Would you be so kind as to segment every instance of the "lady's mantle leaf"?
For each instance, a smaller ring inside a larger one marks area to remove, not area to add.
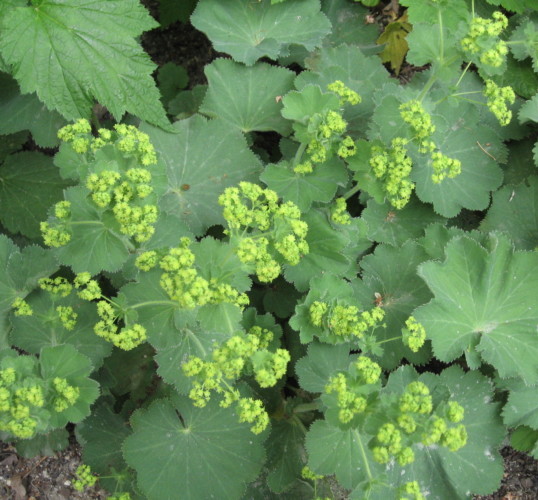
[[[5,61],[13,67],[13,74],[20,84],[22,93],[37,92],[40,99],[51,109],[55,109],[68,119],[89,117],[95,99],[104,105],[118,121],[127,110],[152,124],[167,126],[168,122],[159,99],[160,95],[151,76],[155,66],[144,52],[136,39],[141,33],[158,26],[137,0],[73,0],[69,2],[62,0],[44,0],[35,5],[13,9],[4,16],[1,23],[0,52]]]
[[[208,35],[216,50],[230,54],[234,60],[250,65],[263,56],[273,59],[288,55],[288,47],[291,43],[305,46],[309,51],[321,45],[322,38],[329,33],[331,25],[325,15],[321,13],[319,0],[305,0],[272,4],[270,0],[253,1],[249,0],[201,0],[191,18],[193,26]]]
[[[457,237],[450,241],[445,249],[446,259],[444,263],[430,261],[419,266],[419,275],[426,281],[436,298],[416,311],[414,315],[425,327],[432,342],[435,355],[444,362],[452,361],[463,353],[473,354],[475,349],[481,354],[483,360],[497,368],[501,377],[519,376],[528,384],[535,384],[538,380],[538,338],[536,331],[538,320],[538,307],[536,303],[536,291],[538,287],[538,252],[515,252],[510,241],[503,235],[491,234],[485,249],[475,241],[466,237]]]
[[[183,500],[192,500],[216,498],[234,500],[241,497],[247,483],[256,478],[264,461],[263,436],[252,434],[247,423],[239,423],[232,408],[220,409],[218,402],[212,401],[203,409],[193,407],[192,402],[185,397],[175,397],[173,401],[157,400],[146,410],[137,410],[131,420],[134,433],[125,440],[123,448],[125,459],[137,472],[139,486],[150,500],[177,500],[179,491]]]
[[[527,387],[522,380],[512,379],[505,384],[510,391],[510,394],[502,412],[503,420],[506,426],[513,428],[521,425],[525,425],[538,430],[538,399],[536,396],[536,387]]]
[[[400,395],[407,384],[417,379],[425,383],[433,394],[448,390],[450,399],[458,402],[465,409],[464,418],[461,423],[465,426],[468,437],[466,445],[454,453],[437,444],[426,446],[420,444],[413,447],[416,458],[414,462],[402,468],[390,462],[387,466],[388,482],[393,488],[415,479],[419,482],[422,491],[429,491],[428,499],[443,500],[468,499],[470,493],[489,494],[498,488],[503,474],[503,465],[498,450],[504,437],[505,431],[498,415],[498,405],[491,402],[493,397],[492,385],[489,380],[476,371],[464,373],[459,367],[453,366],[443,371],[439,376],[427,373],[417,377],[415,370],[407,365],[391,374],[385,390]]]
[[[362,269],[362,280],[353,283],[359,299],[364,304],[371,304],[372,308],[379,293],[385,315],[384,321],[385,328],[376,329],[376,336],[380,341],[397,338],[384,346],[384,353],[379,361],[384,368],[395,368],[403,357],[417,364],[421,364],[427,361],[430,356],[429,349],[423,348],[418,353],[414,353],[399,339],[404,323],[416,307],[427,302],[431,297],[431,293],[417,274],[416,270],[418,265],[428,259],[427,254],[418,243],[409,239],[401,248],[394,247],[384,244],[377,246],[374,253],[368,255],[359,262]]]
[[[31,238],[40,237],[39,223],[44,219],[48,208],[54,203],[61,200],[63,189],[69,184],[60,178],[58,168],[54,166],[51,158],[39,153],[26,151],[9,156],[0,168],[0,219],[6,228],[15,233],[19,232]]]
[[[141,130],[149,134],[150,138],[166,167],[169,185],[160,203],[161,208],[166,212],[175,214],[185,221],[196,234],[203,234],[209,226],[224,223],[218,198],[225,188],[236,184],[240,181],[248,181],[255,182],[255,177],[261,168],[260,160],[250,151],[242,132],[219,119],[208,121],[198,115],[189,119],[176,122],[174,126],[178,133],[174,134],[146,125],[142,126]]]
[[[20,95],[18,84],[10,75],[3,73],[0,77],[0,133],[8,134],[27,129],[31,131],[33,139],[41,147],[55,147],[59,141],[57,135],[58,130],[66,123],[65,119],[55,111],[50,111],[38,98],[35,94]]]
[[[275,131],[283,135],[288,135],[291,131],[291,124],[282,117],[280,113],[282,106],[277,97],[287,94],[293,87],[294,73],[284,68],[269,65],[265,63],[259,63],[251,67],[246,67],[229,59],[218,59],[204,68],[209,84],[207,93],[199,111],[207,115],[220,117],[225,121],[237,127],[244,132],[255,131]]]
[[[498,230],[507,233],[513,241],[516,248],[524,250],[534,250],[538,245],[538,177],[529,178],[529,186],[522,184],[515,186],[506,186],[493,194],[492,204],[479,228],[484,231]]]
[[[313,172],[309,174],[300,174],[293,171],[286,161],[275,164],[268,165],[260,178],[271,189],[276,191],[284,200],[294,202],[302,212],[308,212],[313,202],[318,201],[327,203],[333,198],[338,186],[345,186],[348,179],[346,170],[342,162],[337,158],[333,158],[328,161],[314,166]]]

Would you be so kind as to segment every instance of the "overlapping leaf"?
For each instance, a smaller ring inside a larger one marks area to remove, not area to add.
[[[251,65],[260,58],[266,56],[272,59],[287,55],[289,44],[304,45],[309,51],[320,45],[323,37],[329,33],[331,24],[321,12],[319,0],[302,0],[298,2],[286,2],[279,4],[271,4],[270,0],[261,0],[255,3],[248,0],[201,0],[190,19],[194,27],[206,34],[212,42],[216,50],[230,54],[236,61]]]
[[[528,185],[522,184],[515,186],[506,186],[493,194],[493,202],[479,228],[484,231],[501,231],[508,234],[514,243],[517,249],[526,250],[534,250],[538,245],[538,177],[529,177]]]
[[[17,83],[8,74],[0,74],[0,134],[8,134],[24,130],[30,130],[33,138],[38,145],[44,147],[55,147],[58,143],[57,132],[67,121],[57,112],[48,110],[35,94],[20,95]]]
[[[342,81],[346,86],[359,93],[363,101],[358,105],[346,108],[344,117],[349,123],[348,129],[353,131],[360,135],[364,135],[365,129],[364,124],[371,118],[375,105],[373,98],[383,84],[389,81],[389,75],[383,66],[379,64],[379,58],[366,56],[354,46],[342,45],[334,48],[323,48],[317,57],[307,63],[309,71],[304,71],[297,77],[295,85],[299,89],[303,89],[304,85],[313,84],[319,85],[324,91],[327,85],[337,80]]]
[[[148,134],[166,167],[169,185],[160,203],[161,208],[168,213],[174,214],[186,222],[195,234],[202,235],[209,226],[224,223],[218,199],[226,187],[234,185],[241,181],[255,181],[255,176],[261,168],[260,160],[250,151],[242,132],[219,119],[208,121],[198,115],[191,118],[175,123],[174,127],[177,133],[168,133],[145,124],[141,129]]]
[[[279,98],[288,93],[293,87],[294,73],[284,68],[269,65],[265,63],[259,63],[251,67],[246,67],[229,59],[217,59],[204,69],[209,85],[205,98],[200,108],[200,112],[212,116],[217,116],[237,127],[244,132],[257,131],[274,131],[286,136],[291,130],[291,124],[281,116],[280,111],[282,107]]]
[[[151,76],[155,67],[136,39],[141,33],[158,26],[137,0],[74,0],[68,3],[62,0],[44,0],[35,5],[10,10],[2,17],[0,43],[0,52],[5,61],[12,66],[14,76],[20,84],[22,93],[36,92],[38,96],[50,109],[54,109],[68,119],[83,117],[89,118],[94,99],[106,107],[117,120],[127,111],[153,124],[167,127],[168,121],[159,100],[159,93]]]
[[[138,410],[131,418],[133,434],[124,441],[123,450],[126,462],[137,471],[139,486],[149,500],[177,500],[178,484],[181,484],[181,496],[186,500],[196,500],[204,498],[238,499],[249,481],[255,479],[261,468],[264,459],[263,436],[252,434],[247,423],[238,423],[237,416],[232,408],[220,408],[217,402],[212,401],[204,408],[195,408],[186,397],[175,397],[171,400],[158,400],[145,410]]]
[[[447,387],[451,397],[465,409],[464,423],[468,437],[466,445],[454,453],[444,447],[436,445],[414,447],[416,460],[403,468],[395,466],[386,468],[387,482],[392,489],[409,481],[418,480],[422,492],[429,491],[431,497],[440,500],[467,499],[470,493],[486,495],[491,493],[497,489],[503,474],[503,464],[498,449],[504,437],[505,431],[498,416],[498,404],[492,403],[493,397],[492,383],[477,371],[464,373],[457,365],[444,370],[439,376],[428,373],[421,375],[418,379],[425,383],[432,392]],[[399,369],[390,376],[385,391],[401,394],[406,385],[417,378],[415,370],[407,365]]]
[[[29,237],[37,238],[41,235],[39,225],[46,217],[47,211],[52,204],[63,199],[62,193],[64,188],[68,186],[67,182],[60,178],[58,170],[54,165],[51,158],[40,153],[27,151],[8,156],[0,168],[0,219],[6,228],[14,233],[19,232]]]
[[[376,293],[380,295],[385,316],[384,321],[386,327],[376,330],[376,335],[379,341],[397,338],[384,346],[384,351],[380,363],[386,368],[395,368],[403,357],[419,364],[426,362],[431,357],[427,347],[415,354],[398,339],[405,322],[416,307],[427,302],[433,296],[417,274],[417,266],[429,258],[426,253],[417,242],[410,240],[398,248],[387,245],[377,245],[375,252],[363,258],[360,263],[362,270],[362,280],[353,283],[359,298],[363,304],[373,304],[377,297]]]
[[[368,238],[377,242],[390,244],[394,246],[399,246],[409,239],[415,239],[421,236],[428,225],[437,222],[441,222],[445,219],[434,213],[430,206],[421,203],[413,196],[407,205],[401,210],[396,210],[387,202],[380,204],[372,199],[367,202],[367,206],[361,214],[361,218],[368,224]]]
[[[349,177],[343,164],[337,157],[321,164],[316,164],[312,173],[308,174],[299,174],[293,171],[288,162],[284,161],[277,164],[271,164],[266,167],[260,178],[269,188],[275,191],[286,201],[291,201],[297,205],[302,212],[308,212],[313,202],[328,202],[332,200],[339,186],[345,186]]]
[[[446,259],[444,263],[432,261],[422,264],[419,268],[419,275],[426,281],[436,298],[418,309],[414,315],[425,327],[432,342],[435,355],[442,361],[450,362],[465,352],[477,351],[484,361],[494,366],[502,377],[520,376],[528,385],[538,382],[538,338],[535,333],[538,320],[538,309],[535,298],[538,287],[538,254],[534,252],[515,252],[506,236],[491,234],[486,249],[469,237],[457,237],[450,241],[445,249]]]

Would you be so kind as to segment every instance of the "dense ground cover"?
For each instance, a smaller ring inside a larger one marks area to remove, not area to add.
[[[537,21],[532,2],[392,2],[373,11],[349,1],[216,1],[151,3],[157,18],[168,28],[145,37],[144,46],[160,65],[153,84],[153,66],[135,37],[157,26],[137,2],[94,1],[68,6],[56,0],[27,2],[12,0],[0,9],[3,92],[2,236],[2,257],[7,270],[1,286],[3,350],[0,354],[3,437],[28,457],[67,446],[66,422],[73,422],[84,460],[116,497],[176,498],[178,477],[183,477],[184,498],[227,497],[464,498],[497,490],[504,473],[499,449],[505,442],[536,455],[537,305],[536,155]],[[82,488],[94,480],[80,469],[77,485]],[[25,46],[16,33],[34,33],[34,43]],[[174,30],[192,12],[192,27]],[[192,32],[196,51],[183,41]],[[215,484],[205,481],[217,470]]]

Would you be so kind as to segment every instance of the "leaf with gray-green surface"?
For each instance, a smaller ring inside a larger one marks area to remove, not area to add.
[[[181,484],[181,496],[186,500],[197,500],[203,498],[214,498],[234,500],[240,498],[248,483],[257,477],[264,461],[263,435],[255,435],[249,430],[250,424],[238,423],[234,408],[220,408],[218,402],[211,400],[205,408],[195,408],[187,397],[173,397],[173,400],[156,400],[149,408],[136,411],[131,418],[133,434],[126,439],[123,445],[123,452],[127,463],[137,471],[139,486],[150,500],[177,500],[178,484]]]

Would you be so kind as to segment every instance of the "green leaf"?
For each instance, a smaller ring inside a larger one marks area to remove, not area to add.
[[[513,12],[521,13],[528,9],[535,9],[535,5],[534,0],[486,0],[488,4],[499,6],[500,4],[504,8]]]
[[[162,27],[166,27],[176,21],[188,22],[190,16],[196,5],[197,0],[183,0],[179,3],[175,0],[159,0],[159,20]]]
[[[527,452],[536,459],[538,458],[538,431],[525,426],[522,426],[517,428],[511,436],[510,443],[513,448],[519,451]]]
[[[55,252],[59,261],[63,264],[71,266],[76,273],[89,272],[93,275],[103,270],[114,272],[120,269],[129,257],[129,253],[132,246],[128,237],[120,233],[118,225],[113,216],[104,217],[100,210],[88,198],[89,191],[84,187],[76,187],[65,190],[65,199],[71,202],[71,221],[70,225],[71,239],[65,246],[58,248]]]
[[[185,119],[197,113],[205,97],[207,89],[207,85],[195,85],[192,90],[186,90],[181,92],[168,103],[168,113],[175,116],[175,120]]]
[[[464,408],[465,414],[462,424],[465,425],[468,437],[466,445],[454,453],[436,444],[428,446],[414,446],[416,460],[403,468],[389,466],[386,470],[388,476],[386,480],[393,488],[410,481],[417,480],[422,491],[429,491],[432,499],[449,500],[469,498],[470,493],[485,495],[492,493],[498,488],[503,475],[503,462],[498,450],[504,438],[505,430],[498,415],[498,404],[493,403],[493,388],[490,380],[476,371],[464,373],[459,366],[452,366],[438,375],[427,373],[417,377],[429,387],[431,393],[444,389],[449,391],[450,399],[456,401]],[[407,365],[391,374],[385,390],[400,395],[407,384],[417,378],[415,370]]]
[[[41,290],[37,290],[25,299],[33,310],[32,316],[12,316],[11,321],[13,328],[10,337],[12,344],[32,354],[38,354],[43,347],[69,344],[75,347],[79,353],[86,355],[97,369],[102,363],[104,358],[111,353],[111,344],[95,334],[92,328],[99,320],[94,304],[80,300],[75,295],[71,295],[66,298],[53,301],[50,293]],[[56,312],[56,306],[71,306],[77,315],[76,327],[72,331],[64,328]]]
[[[533,69],[538,72],[538,16],[536,13],[532,13],[529,17],[523,17],[519,25],[512,33],[509,40],[509,46],[514,56],[517,60],[522,60],[528,57],[532,58]]]
[[[43,277],[47,277],[59,268],[51,252],[40,247],[34,246],[29,246],[20,251],[18,247],[5,235],[0,235],[0,268],[4,270],[0,275],[0,315],[5,313],[11,309],[11,305],[17,297],[25,298],[37,285],[38,280]]]
[[[270,0],[262,0],[253,3],[249,0],[201,0],[190,19],[195,28],[205,33],[212,42],[216,50],[230,54],[235,61],[251,65],[260,58],[266,56],[272,59],[287,55],[289,44],[303,45],[310,51],[321,45],[322,38],[330,32],[330,22],[320,11],[319,0],[304,0],[271,5]]]
[[[126,111],[156,125],[166,127],[168,122],[159,99],[159,93],[151,76],[155,66],[139,45],[137,38],[141,33],[158,26],[137,0],[74,0],[68,3],[61,0],[43,0],[37,5],[13,9],[4,16],[1,23],[0,52],[5,61],[13,66],[13,75],[20,84],[22,94],[35,92],[49,109],[54,109],[71,121],[81,117],[89,118],[94,99],[106,107],[118,122]],[[26,35],[21,39],[21,32]]]
[[[339,186],[345,186],[349,178],[344,165],[338,158],[333,158],[323,163],[315,165],[312,174],[300,174],[293,171],[288,162],[284,161],[274,164],[267,165],[260,179],[271,189],[275,191],[286,201],[291,201],[297,205],[302,212],[308,212],[313,202],[320,202],[327,203],[332,200]]]
[[[316,337],[320,338],[323,342],[327,342],[333,344],[337,344],[343,342],[333,333],[328,331],[322,326],[316,326],[311,322],[309,310],[311,304],[316,301],[329,302],[336,300],[359,306],[348,281],[328,272],[322,272],[312,278],[309,285],[309,292],[305,299],[295,307],[295,314],[290,320],[290,326],[300,333],[300,339],[302,343],[310,343]]]
[[[332,25],[331,32],[327,35],[323,41],[323,46],[328,47],[337,47],[343,44],[353,45],[359,47],[362,53],[369,55],[379,52],[379,48],[374,41],[378,35],[378,28],[374,23],[366,24],[366,17],[370,11],[356,2],[351,3],[346,0],[322,0],[322,11],[329,19]],[[360,29],[356,28],[360,25]]]
[[[372,474],[381,474],[385,467],[367,458],[365,451],[371,436],[363,435],[355,428],[348,428],[344,430],[333,426],[324,420],[318,420],[311,425],[306,437],[306,446],[309,458],[308,465],[316,474],[330,475],[335,474],[338,481],[344,488],[352,489]]]
[[[76,427],[77,436],[82,443],[82,455],[84,463],[90,466],[93,472],[106,477],[100,477],[99,481],[102,486],[110,491],[129,491],[132,487],[129,483],[132,475],[127,472],[127,467],[121,449],[124,439],[131,434],[130,430],[125,419],[119,414],[113,412],[109,404],[101,398],[94,407],[91,415]]]
[[[320,392],[324,392],[330,377],[337,371],[346,371],[349,365],[350,359],[349,353],[350,349],[349,344],[330,345],[314,341],[309,344],[307,356],[298,360],[295,366],[295,371],[299,379],[300,386],[307,391],[315,393]]]
[[[309,246],[309,253],[302,258],[298,265],[292,266],[286,265],[284,272],[285,278],[294,284],[299,291],[306,291],[311,278],[329,270],[334,274],[340,276],[344,275],[351,265],[348,259],[342,252],[349,243],[349,241],[345,234],[334,229],[331,225],[326,214],[317,210],[312,210],[302,218],[307,222],[309,228],[306,240]]]
[[[538,92],[529,100],[524,103],[521,107],[518,114],[519,121],[522,123],[529,121],[533,122],[538,123]]]
[[[57,167],[54,166],[51,158],[40,153],[27,151],[8,156],[4,163],[0,167],[0,219],[5,227],[13,233],[19,232],[31,238],[36,238],[40,236],[39,223],[45,219],[48,208],[54,203],[63,199],[63,189],[69,184],[60,178]]]
[[[429,301],[432,295],[424,283],[417,274],[417,267],[429,257],[418,243],[410,239],[399,248],[383,244],[376,247],[374,253],[363,258],[360,262],[362,270],[362,280],[353,283],[355,289],[361,302],[373,306],[378,294],[380,295],[385,313],[384,323],[386,327],[376,330],[376,337],[379,341],[397,338],[385,346],[383,354],[379,362],[383,367],[392,369],[398,365],[403,357],[417,364],[423,364],[431,357],[427,347],[423,348],[417,353],[413,353],[401,340],[401,331],[407,318],[411,315],[416,307]]]
[[[516,250],[533,250],[538,247],[538,236],[537,232],[538,222],[538,177],[534,176],[528,179],[528,185],[522,184],[515,186],[505,186],[493,194],[493,200],[485,218],[480,225],[481,230],[487,232],[495,230],[507,233],[514,243]]]
[[[359,93],[363,100],[356,106],[347,107],[344,112],[344,117],[348,123],[348,131],[352,131],[362,138],[365,134],[365,123],[369,122],[376,105],[374,99],[383,85],[389,81],[389,75],[386,69],[379,62],[378,57],[369,57],[364,55],[353,46],[343,45],[336,47],[322,49],[316,57],[308,62],[308,71],[303,71],[297,78],[295,84],[298,89],[302,89],[309,84],[319,85],[321,89],[326,89],[327,85],[337,80],[342,81],[346,86]]]
[[[88,377],[93,370],[89,358],[78,352],[72,345],[65,344],[52,347],[44,347],[41,351],[39,359],[43,378],[52,379],[58,377],[67,379],[68,383],[78,388],[80,392],[78,399],[74,404],[61,412],[52,412],[49,425],[53,427],[63,427],[69,422],[76,423],[82,420],[90,414],[90,407],[99,395],[99,384]]]
[[[367,207],[361,212],[361,218],[368,224],[368,230],[367,235],[370,240],[381,243],[387,243],[394,246],[399,246],[409,239],[415,239],[423,235],[426,226],[435,223],[443,223],[444,219],[433,212],[432,208],[428,205],[421,203],[414,195],[402,210],[396,210],[387,202],[380,204],[372,199],[367,202]]]
[[[171,400],[157,400],[146,410],[137,410],[130,419],[134,433],[125,440],[123,450],[127,463],[137,471],[139,486],[149,500],[177,500],[178,484],[181,484],[181,495],[185,500],[206,498],[235,499],[240,497],[248,482],[255,479],[261,468],[264,459],[263,436],[252,434],[247,423],[237,423],[237,416],[232,408],[222,409],[212,400],[204,409],[194,408],[186,397],[175,397]]]
[[[168,103],[183,89],[187,86],[189,80],[187,72],[185,68],[169,61],[159,68],[157,76],[159,87],[164,105],[168,108]]]
[[[534,252],[515,252],[510,241],[504,236],[492,233],[486,248],[468,237],[456,237],[449,242],[445,250],[446,258],[444,263],[432,261],[422,264],[419,268],[419,275],[426,281],[436,298],[416,311],[414,315],[424,326],[432,342],[435,356],[442,361],[450,362],[468,350],[473,351],[475,346],[484,361],[494,366],[502,377],[520,376],[528,385],[538,382],[538,338],[536,334],[538,311],[534,298],[538,287],[538,254]]]
[[[279,493],[284,492],[297,478],[301,477],[301,470],[304,464],[304,431],[293,419],[276,421],[272,426],[271,433],[267,441],[267,467],[270,471],[267,477],[267,482],[272,491]]]
[[[288,135],[291,131],[291,124],[283,118],[280,113],[282,106],[278,98],[288,93],[293,87],[294,73],[288,69],[269,65],[261,62],[251,67],[247,67],[228,59],[218,59],[203,68],[208,81],[208,89],[204,100],[200,108],[200,112],[212,117],[219,117],[228,123],[237,127],[243,132],[258,131],[275,131],[282,135]]]
[[[25,458],[30,458],[38,456],[46,456],[51,457],[56,456],[57,452],[67,448],[69,445],[69,432],[64,428],[60,428],[51,431],[45,434],[38,434],[34,437],[30,439],[21,439],[16,441],[15,445],[17,454]]]
[[[459,22],[468,20],[469,10],[465,0],[401,0],[401,4],[407,6],[407,10],[410,22],[414,25],[418,23],[429,23],[437,26],[442,18],[442,25],[447,26],[454,29],[458,27]]]
[[[160,205],[164,211],[176,215],[187,223],[195,234],[202,235],[209,226],[224,223],[218,198],[225,188],[236,184],[240,181],[254,181],[261,167],[260,161],[250,150],[242,133],[219,119],[208,121],[198,115],[189,119],[177,122],[173,126],[177,133],[171,133],[146,125],[142,126],[141,130],[147,133],[165,165],[169,182],[168,189],[161,200]],[[211,147],[207,147],[210,140]]]
[[[528,386],[522,381],[517,379],[508,380],[507,386],[510,391],[508,399],[503,408],[502,414],[503,420],[506,426],[513,428],[523,425],[530,427],[538,431],[538,401],[536,397],[536,387]]]
[[[31,131],[33,139],[40,147],[54,147],[58,144],[57,131],[67,123],[57,112],[48,110],[35,94],[21,95],[16,81],[6,74],[0,74],[0,134],[8,134],[27,129]]]

